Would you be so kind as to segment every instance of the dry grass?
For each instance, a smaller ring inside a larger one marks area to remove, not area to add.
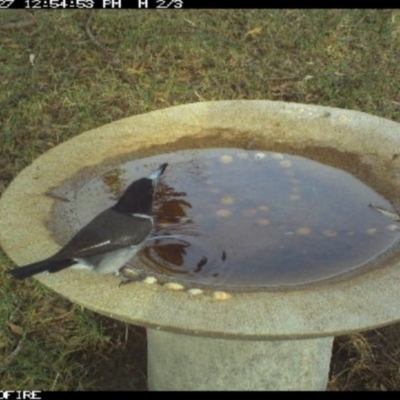
[[[96,11],[90,23],[91,40],[85,30],[90,11],[50,12],[2,11],[0,19],[0,194],[20,170],[46,150],[84,131],[120,118],[174,105],[206,100],[235,99],[268,99],[320,104],[360,110],[400,121],[400,12],[391,10],[204,10],[174,12],[156,11]],[[73,390],[78,389],[145,389],[144,361],[145,347],[144,331],[101,317],[70,303],[31,280],[22,283],[11,281],[4,272],[12,264],[0,253],[0,297],[0,377],[2,388],[13,389]],[[336,338],[329,389],[336,390],[400,390],[400,327],[394,325],[380,330]]]

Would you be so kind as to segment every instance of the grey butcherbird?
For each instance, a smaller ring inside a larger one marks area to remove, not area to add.
[[[83,268],[89,268],[98,273],[103,274],[119,271],[137,252],[149,236],[153,228],[152,208],[154,195],[157,184],[168,163],[164,163],[153,173],[149,177],[139,179],[130,184],[116,204],[102,212],[73,236],[71,240],[58,252],[44,260],[8,271],[14,278],[23,279],[42,272],[55,273],[68,267]]]

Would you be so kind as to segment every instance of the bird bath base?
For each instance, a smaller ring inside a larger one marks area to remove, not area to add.
[[[327,386],[332,347],[333,337],[314,339],[271,341],[230,340],[198,337],[147,329],[148,347],[148,390],[200,390],[233,390],[238,391],[247,390],[325,390]]]

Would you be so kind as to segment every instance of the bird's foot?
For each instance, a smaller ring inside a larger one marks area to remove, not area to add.
[[[126,284],[133,282],[141,281],[146,278],[147,275],[142,271],[125,266],[124,266],[117,272],[117,276],[120,276],[122,279],[120,283],[119,282],[119,287]]]

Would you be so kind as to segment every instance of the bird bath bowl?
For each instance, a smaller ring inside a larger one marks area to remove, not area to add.
[[[143,176],[163,162],[170,163],[158,191],[154,209],[158,231],[164,237],[148,244],[130,264],[148,275],[146,282],[135,282],[119,287],[116,276],[99,276],[87,271],[68,270],[38,277],[41,282],[73,301],[109,317],[146,327],[148,334],[148,380],[150,389],[198,390],[326,389],[333,336],[368,329],[400,321],[400,297],[397,292],[400,281],[400,223],[370,206],[375,205],[395,214],[397,201],[400,197],[399,172],[400,124],[360,112],[318,106],[266,101],[222,101],[184,105],[123,119],[82,134],[45,153],[15,179],[4,193],[0,202],[0,244],[17,265],[22,265],[42,259],[54,253],[81,227],[115,200],[128,183]]]

